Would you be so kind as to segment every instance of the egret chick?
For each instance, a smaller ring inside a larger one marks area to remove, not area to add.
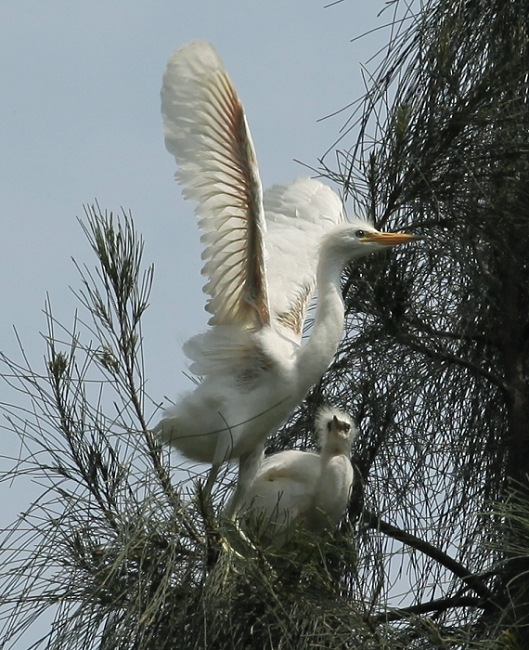
[[[236,509],[236,514],[243,524],[250,518],[257,522],[265,537],[270,538],[275,545],[281,545],[291,537],[294,530],[300,528],[316,534],[331,532],[337,527],[348,505],[354,477],[350,456],[351,445],[357,433],[350,416],[336,408],[324,407],[317,413],[316,428],[321,447],[320,453],[286,450],[265,458]]]

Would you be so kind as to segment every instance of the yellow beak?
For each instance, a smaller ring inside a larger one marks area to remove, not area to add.
[[[421,237],[416,236],[404,233],[398,233],[366,232],[365,236],[361,240],[365,242],[374,242],[384,246],[392,246],[402,244],[421,239]]]

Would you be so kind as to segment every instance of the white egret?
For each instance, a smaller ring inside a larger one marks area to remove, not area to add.
[[[354,474],[350,459],[351,444],[357,432],[349,415],[335,408],[326,407],[319,410],[316,420],[316,429],[321,447],[320,453],[287,450],[269,456],[265,458],[241,499],[236,513],[243,524],[251,517],[257,522],[264,538],[269,538],[275,545],[281,545],[290,537],[295,528],[301,528],[317,534],[333,531],[341,520],[348,504],[353,483]]]
[[[221,464],[238,457],[240,477],[251,475],[267,435],[275,431],[323,374],[333,358],[343,333],[344,309],[340,287],[341,272],[352,259],[415,239],[409,234],[378,232],[371,224],[358,219],[345,223],[342,202],[335,192],[318,181],[302,176],[289,185],[271,187],[263,196],[255,154],[243,107],[218,55],[208,42],[194,41],[174,53],[169,60],[161,93],[166,148],[174,155],[179,167],[176,176],[185,198],[198,202],[196,212],[202,232],[204,273],[209,278],[203,290],[210,295],[206,308],[211,313],[210,330],[190,339],[183,349],[192,362],[191,371],[203,379],[194,390],[165,411],[157,430],[162,439],[192,459],[213,464],[205,490],[210,491]],[[318,300],[311,337],[301,345],[303,322],[316,284]]]

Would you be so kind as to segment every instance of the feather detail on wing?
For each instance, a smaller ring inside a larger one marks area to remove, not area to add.
[[[243,510],[253,508],[257,517],[261,513],[274,524],[274,534],[278,533],[282,528],[287,526],[303,515],[310,509],[321,468],[319,455],[308,452],[303,452],[296,450],[288,450],[278,454],[274,454],[264,459],[256,477],[245,494],[245,501],[242,505]]]
[[[271,482],[286,479],[305,485],[306,492],[308,487],[316,484],[321,469],[320,457],[318,453],[295,450],[285,450],[285,451],[265,457],[259,469],[259,480]]]
[[[190,367],[191,372],[199,376],[215,375],[225,379],[231,376],[235,376],[243,383],[249,385],[256,380],[258,376],[270,369],[271,362],[269,358],[256,343],[254,339],[246,329],[235,328],[231,326],[218,326],[204,333],[194,336],[183,345],[184,352],[193,362]]]
[[[267,224],[266,247],[269,254],[267,261],[267,273],[268,291],[272,320],[291,331],[291,339],[300,342],[307,310],[313,295],[316,279],[316,274],[320,243],[323,237],[344,221],[344,213],[342,201],[331,188],[316,180],[306,177],[299,177],[293,182],[286,185],[277,185],[265,191],[264,204]]]
[[[203,258],[206,262],[202,272],[210,278],[203,290],[210,295],[206,308],[212,315],[210,325],[235,324],[255,329],[270,321],[264,262],[264,232],[266,228],[262,203],[262,189],[253,145],[242,105],[220,58],[208,42],[194,41],[174,53],[169,60],[161,93],[166,148],[176,157],[179,168],[175,176],[183,188],[184,198],[198,202],[196,210],[205,247]]]

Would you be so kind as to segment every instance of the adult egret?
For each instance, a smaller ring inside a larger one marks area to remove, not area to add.
[[[334,530],[343,516],[349,500],[354,476],[350,460],[351,443],[356,435],[356,430],[349,416],[335,408],[326,407],[319,410],[316,420],[316,429],[321,445],[320,453],[287,450],[265,458],[242,498],[235,512],[244,525],[248,518],[255,518],[265,538],[270,538],[274,544],[281,545],[290,537],[295,528],[302,528],[314,533],[321,533]]]
[[[198,202],[196,212],[202,232],[204,272],[209,278],[203,290],[210,296],[205,309],[211,313],[210,330],[189,340],[184,346],[185,354],[192,360],[191,371],[203,379],[195,389],[165,411],[157,430],[164,441],[176,447],[187,457],[212,464],[205,491],[210,491],[221,463],[239,457],[239,477],[251,475],[267,435],[277,429],[329,366],[343,333],[344,309],[340,287],[341,272],[352,259],[415,239],[407,234],[378,232],[371,224],[357,219],[344,223],[342,201],[330,188],[317,181],[302,176],[289,185],[272,187],[263,197],[255,154],[243,107],[220,59],[208,42],[194,41],[174,53],[169,60],[161,91],[165,144],[180,166],[176,174],[185,198]],[[303,323],[316,284],[319,295],[311,337],[301,346]]]

